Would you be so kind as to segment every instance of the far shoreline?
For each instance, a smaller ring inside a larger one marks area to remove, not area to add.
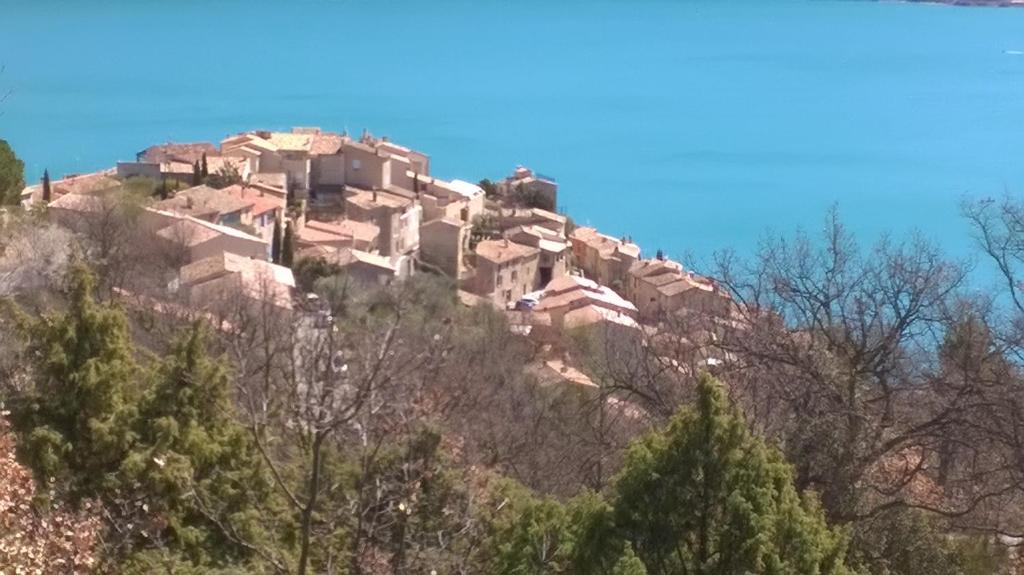
[[[926,4],[976,8],[1019,8],[1024,7],[1024,0],[879,0],[882,1],[894,1],[902,3],[915,4]]]

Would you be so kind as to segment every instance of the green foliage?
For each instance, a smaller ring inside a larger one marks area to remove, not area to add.
[[[485,193],[485,197],[489,198],[493,198],[499,195],[497,187],[491,180],[485,178],[479,181],[479,186]]]
[[[122,465],[124,480],[145,492],[150,511],[162,517],[175,548],[196,564],[224,564],[245,557],[244,549],[227,539],[216,523],[229,524],[242,540],[249,542],[264,540],[267,536],[252,513],[256,507],[269,507],[271,490],[258,454],[246,430],[237,423],[231,401],[228,374],[222,362],[211,358],[207,352],[208,333],[202,324],[196,322],[175,344],[172,353],[157,368],[153,384],[143,398],[136,425],[137,442]]]
[[[49,203],[52,198],[52,193],[50,177],[48,171],[48,169],[44,169],[44,172],[42,180],[42,199],[44,203]]]
[[[530,208],[538,208],[550,211],[554,211],[556,207],[550,198],[537,189],[531,186],[526,186],[520,182],[514,189],[511,195],[512,201],[519,205]]]
[[[1005,549],[980,536],[963,535],[951,536],[944,533],[933,517],[921,511],[900,508],[888,510],[878,516],[860,523],[854,529],[850,550],[851,563],[864,572],[876,574],[921,575],[984,575],[1004,572],[1008,564]]]
[[[221,189],[237,184],[241,184],[243,181],[242,177],[238,170],[232,165],[225,163],[221,168],[214,173],[205,175],[204,178],[204,183],[212,188]]]
[[[280,264],[286,267],[290,267],[294,264],[295,248],[294,224],[290,223],[286,223],[280,250]]]
[[[194,162],[192,175],[191,182],[193,186],[197,186],[202,184],[203,178],[202,169],[198,160]]]
[[[95,302],[93,295],[96,279],[84,265],[75,262],[69,272],[67,282],[69,301],[67,310],[37,319],[22,318],[21,324],[33,358],[34,388],[12,401],[12,421],[21,438],[22,454],[38,478],[75,498],[96,496],[116,487],[118,466],[135,438],[132,426],[143,373],[135,361],[126,318],[120,309]]]
[[[321,257],[313,257],[311,258],[302,258],[294,265],[293,269],[297,286],[302,290],[306,292],[312,292],[316,283],[319,279],[337,275],[343,271],[339,265],[332,263]]]
[[[200,176],[205,180],[209,175],[208,162],[206,153],[203,153],[201,158],[200,171]]]
[[[271,261],[276,264],[281,264],[281,250],[283,238],[282,237],[282,224],[280,218],[275,218],[272,237],[271,250]]]
[[[19,203],[20,193],[25,188],[24,171],[24,164],[16,155],[6,140],[0,139],[0,205],[15,205]]]
[[[717,383],[706,375],[699,384],[697,406],[676,416],[665,431],[648,436],[631,447],[625,467],[615,482],[607,503],[593,495],[575,499],[565,507],[549,502],[533,503],[510,525],[496,532],[495,573],[588,573],[639,572],[640,564],[651,574],[693,573],[698,574],[763,573],[792,574],[848,574],[844,561],[846,542],[844,535],[829,528],[815,501],[801,497],[793,486],[793,473],[778,452],[751,435],[740,418],[726,407]]]

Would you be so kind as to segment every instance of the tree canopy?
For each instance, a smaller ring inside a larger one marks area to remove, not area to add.
[[[687,573],[705,575],[753,573],[800,574],[848,574],[845,564],[846,536],[829,526],[813,497],[800,495],[794,487],[792,471],[779,452],[751,434],[739,416],[726,405],[720,387],[707,375],[699,383],[696,405],[675,417],[664,431],[653,433],[635,443],[606,500],[593,494],[574,499],[566,506],[547,501],[527,505],[519,518],[501,529],[496,552],[496,573],[637,573],[662,574]]]
[[[20,192],[25,188],[24,169],[24,164],[15,154],[13,150],[6,140],[0,139],[0,205],[7,204],[18,204],[20,197]]]

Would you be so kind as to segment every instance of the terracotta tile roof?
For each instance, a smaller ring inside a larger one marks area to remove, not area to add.
[[[337,154],[341,149],[346,137],[339,134],[331,133],[320,133],[314,134],[310,150],[310,154],[321,155],[330,155]]]
[[[268,140],[258,135],[251,133],[244,133],[228,137],[221,142],[221,152],[226,154],[232,151],[241,150],[246,150],[254,154],[258,155],[264,152],[277,152],[279,148]]]
[[[527,225],[525,226],[516,226],[505,231],[504,237],[517,242],[539,248],[543,251],[556,254],[561,253],[568,249],[568,245],[564,240],[561,235],[547,228],[536,225]]]
[[[206,142],[196,142],[194,143],[167,143],[152,146],[137,154],[138,161],[161,163],[175,161],[185,162],[191,165],[195,162],[201,160],[203,153],[209,157],[220,153],[212,143]]]
[[[161,210],[172,211],[183,214],[196,216],[211,215],[225,215],[251,209],[255,203],[250,199],[245,199],[222,190],[200,185],[177,192],[173,197],[155,203],[154,207]]]
[[[280,194],[287,194],[287,173],[276,173],[264,172],[250,174],[249,185],[262,187],[276,192]]]
[[[476,247],[476,256],[499,264],[525,258],[539,254],[539,249],[534,247],[520,244],[505,239],[501,240],[485,240],[478,243]]]
[[[330,260],[344,267],[357,263],[367,264],[389,272],[394,273],[395,269],[388,258],[378,255],[351,248],[343,248],[338,250],[332,259]]]
[[[580,242],[598,251],[601,257],[605,259],[613,258],[618,254],[623,254],[632,258],[638,258],[641,250],[637,244],[630,242],[624,242],[616,238],[599,233],[596,229],[588,227],[578,227],[570,234],[570,238],[575,242]]]
[[[532,208],[531,211],[534,216],[559,223],[564,224],[567,222],[567,217],[550,211],[537,208]]]
[[[412,205],[413,200],[382,191],[375,192],[365,191],[360,191],[353,195],[349,196],[346,200],[364,209],[370,210],[378,207],[385,207],[393,209],[403,209]]]
[[[563,317],[563,329],[569,329],[590,326],[595,324],[604,323],[612,323],[632,328],[639,328],[639,324],[632,316],[603,307],[591,305],[568,311]]]
[[[100,211],[103,201],[101,198],[93,195],[71,194],[66,194],[49,203],[49,207],[53,209],[60,209],[70,211],[83,213]]]
[[[192,219],[182,219],[158,231],[156,235],[188,247],[194,247],[215,238],[219,235],[217,231],[205,226],[200,225],[198,222]]]
[[[266,138],[269,142],[280,150],[284,151],[303,152],[309,152],[312,147],[314,135],[310,134],[303,134],[284,132],[270,132],[268,138]]]
[[[188,288],[192,298],[198,304],[208,304],[222,298],[233,298],[239,293],[253,299],[260,300],[268,299],[276,306],[288,309],[292,308],[292,296],[295,285],[293,274],[289,268],[267,262],[229,253],[223,253],[184,266],[179,273],[181,283]]]
[[[114,177],[115,170],[105,170],[100,172],[70,176],[51,182],[51,189],[54,196],[66,194],[90,194],[112,189],[121,185],[120,181]]]
[[[307,220],[304,229],[310,229],[340,236],[351,237],[359,241],[372,242],[379,236],[380,231],[378,227],[371,223],[354,221],[354,220],[345,219],[332,222],[323,222],[315,220]]]
[[[246,158],[226,156],[221,156],[211,156],[207,158],[208,173],[213,174],[217,173],[227,167],[233,168],[241,174],[247,166],[248,162]]]
[[[641,278],[663,274],[680,274],[683,270],[682,265],[671,260],[648,259],[635,262],[629,269],[629,274],[634,277]]]
[[[181,268],[179,275],[182,284],[190,285],[208,280],[213,277],[228,273],[241,273],[254,278],[259,277],[264,277],[293,288],[295,284],[292,272],[289,268],[268,262],[231,253],[225,252],[189,264]]]
[[[174,218],[178,218],[176,222],[158,230],[157,235],[176,242],[183,242],[186,246],[191,247],[222,235],[261,244],[265,246],[267,242],[261,238],[252,235],[232,227],[216,224],[187,215],[176,215],[172,213],[151,208],[147,208],[147,210]]]
[[[236,184],[221,190],[222,192],[251,203],[252,205],[251,211],[254,216],[259,216],[280,209],[285,209],[286,205],[286,199],[279,196],[266,194],[260,189],[240,184]]]
[[[716,290],[715,286],[711,281],[689,273],[685,273],[677,278],[674,282],[663,285],[659,288],[659,292],[667,296],[675,295],[693,289],[698,289],[703,291],[712,292]]]
[[[551,281],[546,287],[534,311],[547,311],[568,308],[574,309],[586,306],[594,306],[606,308],[613,311],[629,315],[635,315],[637,311],[636,307],[609,288],[602,286],[591,280],[574,276],[564,276]]]

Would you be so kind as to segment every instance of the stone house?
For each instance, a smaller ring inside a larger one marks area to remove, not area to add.
[[[444,217],[429,221],[421,225],[420,232],[420,260],[439,269],[452,278],[457,280],[461,278],[465,271],[464,254],[468,249],[469,233],[467,225],[460,220]]]
[[[554,279],[561,278],[569,273],[569,267],[570,253],[569,246],[564,237],[549,229],[536,225],[526,225],[509,229],[504,232],[504,237],[514,242],[535,247],[540,249],[539,270],[539,285],[545,286]]]
[[[473,290],[476,294],[488,297],[497,305],[508,306],[538,288],[540,249],[512,242],[507,239],[485,240],[477,244],[475,251],[475,275],[472,280]]]
[[[676,312],[680,310],[714,314],[725,318],[730,312],[731,300],[714,281],[685,270],[681,264],[668,259],[652,259],[635,262],[631,267],[627,287],[627,297],[636,304],[643,319],[656,320],[663,314]]]
[[[240,296],[259,303],[266,302],[281,309],[291,309],[296,284],[291,269],[262,260],[247,257],[229,252],[224,252],[197,260],[180,268],[178,279],[178,288],[183,291],[193,307],[200,309],[231,303]]]
[[[640,259],[640,249],[638,245],[626,240],[621,240],[599,233],[596,229],[588,227],[578,227],[570,235],[575,265],[579,267],[586,277],[617,290],[621,293],[625,292],[629,271],[633,264]]]

